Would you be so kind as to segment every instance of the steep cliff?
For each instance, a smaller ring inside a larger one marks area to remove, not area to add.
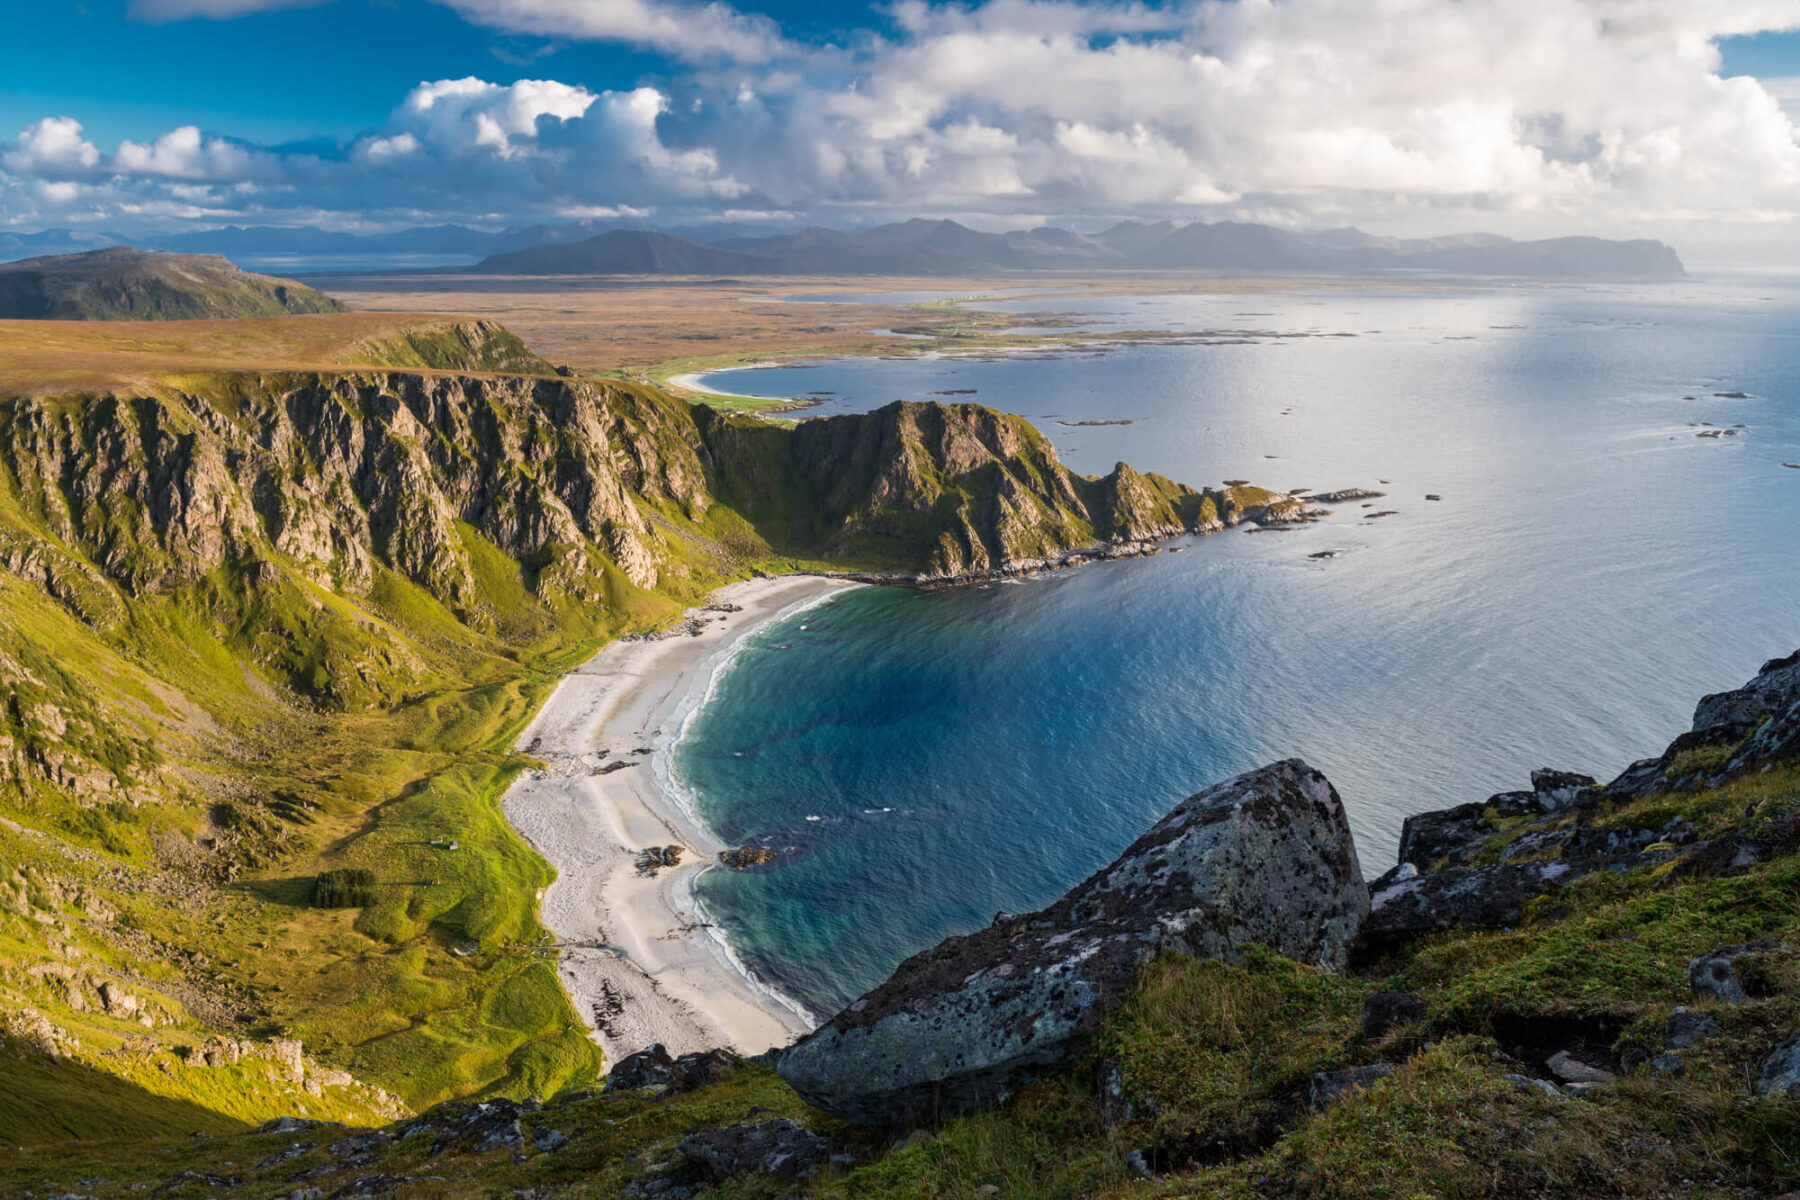
[[[740,511],[780,550],[884,567],[926,582],[1019,571],[1055,563],[1072,551],[1215,530],[1243,519],[1282,515],[1301,506],[1289,497],[1249,488],[1199,492],[1158,475],[1144,475],[1121,463],[1105,478],[1080,477],[1061,464],[1050,441],[1025,420],[976,405],[897,402],[870,413],[806,422],[790,430],[698,409],[698,426],[719,499]]]

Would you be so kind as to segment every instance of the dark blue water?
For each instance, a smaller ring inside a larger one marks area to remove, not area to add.
[[[1275,759],[1300,755],[1329,774],[1345,798],[1368,872],[1390,865],[1403,816],[1517,787],[1540,764],[1607,776],[1684,728],[1699,695],[1743,682],[1763,659],[1800,646],[1800,469],[1800,369],[1800,290],[1701,282],[1671,287],[1110,299],[1057,306],[1120,327],[1308,333],[1242,345],[1143,346],[1051,360],[883,360],[712,375],[712,387],[774,395],[831,390],[843,409],[973,387],[976,401],[1036,418],[1075,469],[1101,473],[1120,458],[1194,484],[1244,477],[1277,488],[1383,487],[1389,498],[1294,533],[1214,534],[1177,553],[1009,584],[929,594],[867,588],[763,632],[737,660],[675,754],[675,770],[715,829],[733,843],[773,837],[802,850],[774,871],[706,874],[700,893],[760,975],[825,1010],[884,978],[900,958],[1006,911],[1040,906],[1113,856],[1174,803],[1213,781]],[[1131,426],[1071,428],[1056,422],[1129,417]],[[1741,424],[1729,438],[1695,435]]]

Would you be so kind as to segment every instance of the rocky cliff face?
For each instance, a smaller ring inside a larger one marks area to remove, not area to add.
[[[1224,782],[1185,801],[1103,870],[1039,913],[999,917],[990,928],[945,942],[904,962],[890,979],[779,1056],[778,1071],[808,1102],[844,1119],[867,1124],[896,1124],[993,1103],[1037,1072],[1068,1061],[1125,999],[1142,966],[1164,952],[1234,962],[1252,943],[1324,969],[1340,969],[1369,902],[1341,802],[1326,778],[1296,759]]]
[[[377,568],[391,569],[479,620],[470,545],[459,524],[514,558],[560,571],[569,584],[600,569],[584,552],[595,549],[643,588],[657,581],[658,557],[640,502],[697,503],[703,486],[694,458],[668,452],[679,442],[659,438],[668,410],[634,393],[535,380],[379,374],[281,377],[242,382],[224,399],[165,393],[82,401],[23,399],[0,408],[0,433],[22,506],[62,544],[78,548],[128,593],[192,583],[221,567],[277,563],[324,587],[366,591]]]
[[[654,588],[685,553],[664,530],[671,518],[692,525],[718,502],[735,508],[775,550],[938,579],[1040,566],[1079,548],[1216,528],[1245,511],[1229,493],[1200,493],[1122,465],[1102,480],[1085,479],[1063,468],[1046,439],[1022,420],[971,405],[897,404],[875,413],[781,427],[692,408],[647,390],[541,379],[375,373],[234,378],[222,395],[157,391],[135,396],[15,399],[0,406],[0,442],[22,512],[59,548],[73,552],[130,594],[193,584],[222,568],[249,571],[262,582],[290,573],[318,587],[363,594],[386,569],[431,592],[473,625],[485,625],[476,561],[484,544],[529,568],[534,587],[597,602],[605,573],[614,569],[639,588]]]
[[[804,422],[790,432],[701,411],[699,427],[719,498],[745,513],[780,547],[889,567],[923,582],[1022,571],[1055,564],[1071,552],[1130,544],[1298,511],[1298,501],[1254,488],[1199,492],[1157,475],[1144,475],[1122,463],[1098,480],[1077,475],[1061,464],[1049,440],[1024,420],[976,405],[897,402],[871,413]]]

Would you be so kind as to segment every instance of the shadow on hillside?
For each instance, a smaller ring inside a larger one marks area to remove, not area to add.
[[[67,1058],[55,1060],[34,1054],[23,1058],[8,1056],[0,1065],[0,1088],[6,1097],[0,1104],[0,1144],[10,1148],[69,1142],[104,1142],[151,1137],[184,1137],[195,1133],[218,1134],[241,1132],[252,1127],[244,1121],[213,1110],[191,1100],[157,1095],[130,1081]],[[36,1156],[46,1171],[53,1173],[61,1160],[57,1155],[39,1151]]]

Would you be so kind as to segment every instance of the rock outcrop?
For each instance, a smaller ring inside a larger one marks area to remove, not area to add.
[[[885,1126],[996,1102],[1034,1074],[1068,1061],[1126,996],[1141,966],[1163,952],[1232,960],[1251,942],[1323,969],[1340,969],[1369,902],[1342,805],[1329,781],[1302,762],[1290,759],[1217,785],[1181,804],[1109,865],[1040,913],[1001,917],[989,928],[947,941],[902,963],[891,979],[778,1056],[777,1070],[807,1101],[845,1120]]]
[[[896,402],[873,412],[804,422],[790,432],[700,409],[698,420],[716,498],[748,516],[777,548],[895,566],[886,581],[924,583],[1020,573],[1059,565],[1069,558],[1187,533],[1207,533],[1247,520],[1264,521],[1299,511],[1301,502],[1283,494],[1247,486],[1199,491],[1121,463],[1105,478],[1080,477],[1061,464],[1049,439],[1024,420],[977,405]]]
[[[1588,776],[1546,769],[1532,772],[1532,790],[1497,794],[1487,801],[1408,817],[1403,828],[1397,866],[1371,884],[1371,912],[1362,934],[1372,948],[1412,935],[1454,928],[1510,926],[1524,920],[1529,905],[1592,873],[1666,864],[1672,877],[1728,874],[1800,847],[1800,819],[1784,815],[1707,841],[1683,818],[1639,826],[1596,820],[1602,804],[1629,801],[1661,793],[1710,789],[1800,754],[1800,654],[1769,661],[1744,688],[1705,697],[1697,706],[1693,726],[1657,757],[1636,762],[1604,787]]]

